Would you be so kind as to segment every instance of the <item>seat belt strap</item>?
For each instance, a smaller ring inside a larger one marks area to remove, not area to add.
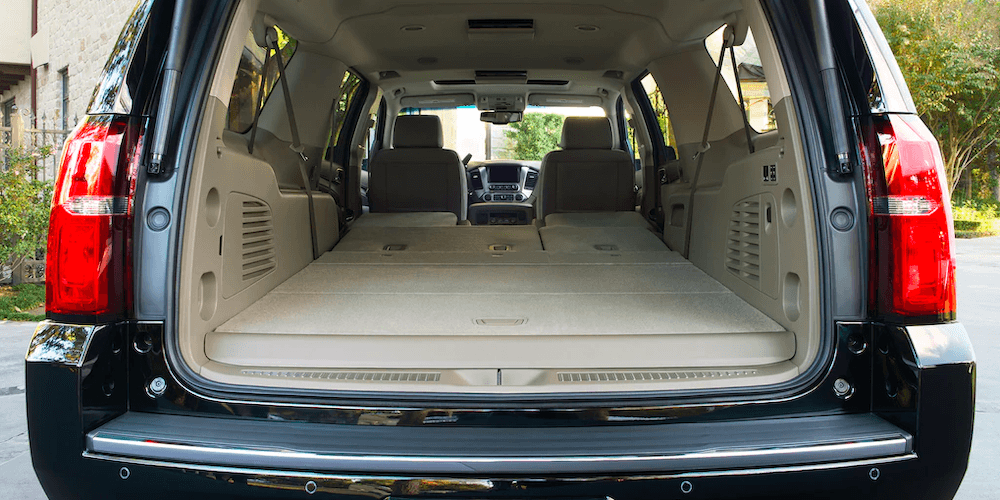
[[[751,135],[746,106],[744,104],[744,100],[738,72],[738,66],[735,60],[734,46],[730,43],[729,50],[735,78],[740,110],[741,110],[745,133],[750,154],[753,154],[755,150]]]
[[[264,91],[266,80],[267,72],[266,70],[271,57],[271,53],[270,48],[267,48],[264,62],[262,68],[258,93],[257,100],[254,110],[254,118],[252,124],[251,134],[248,145],[248,153],[252,154],[253,152],[260,114],[261,114],[264,97]]]
[[[304,147],[300,141],[287,79],[286,71],[278,45],[277,34],[273,27],[267,29],[267,41],[274,53],[278,69],[279,79],[282,85],[292,142],[290,149],[298,154],[299,158],[298,164],[304,187],[307,195],[308,203],[312,245],[313,259],[318,259],[320,255],[318,246],[316,217],[310,176],[307,174],[306,162],[308,158],[304,153]]]
[[[724,37],[709,103],[703,136],[699,149],[693,157],[697,162],[692,177],[686,212],[685,237],[683,257],[688,258],[690,254],[690,250],[693,216],[693,202],[705,154],[710,148],[709,137],[711,124],[724,61],[725,52],[732,47],[735,35],[731,27],[727,27]]]

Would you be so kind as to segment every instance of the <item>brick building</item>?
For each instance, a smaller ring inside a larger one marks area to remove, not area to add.
[[[9,126],[10,113],[16,110],[22,117],[26,127],[68,129],[75,125],[74,120],[85,115],[98,79],[122,28],[137,4],[137,0],[3,0],[4,30],[0,30],[0,113],[4,114],[2,125]]]

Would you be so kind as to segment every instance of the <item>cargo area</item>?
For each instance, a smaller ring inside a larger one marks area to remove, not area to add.
[[[640,227],[585,228],[562,226],[477,227],[473,226],[398,228],[362,226],[350,230],[337,246],[208,334],[204,342],[210,369],[223,376],[251,377],[265,383],[288,382],[349,385],[394,383],[428,391],[445,385],[482,390],[570,390],[625,383],[687,385],[707,380],[726,385],[771,379],[795,369],[789,361],[795,353],[795,336],[667,247],[650,230]]]
[[[633,4],[627,14],[596,5],[579,15],[612,29],[629,30],[656,50],[633,55],[622,41],[578,39],[580,47],[600,48],[597,66],[552,68],[532,50],[557,51],[561,38],[539,28],[536,38],[512,40],[496,74],[472,66],[480,59],[456,59],[433,71],[394,56],[444,47],[441,57],[497,49],[468,20],[501,15],[495,3],[459,15],[440,5],[420,13],[400,5],[383,12],[363,4],[274,10],[280,1],[242,2],[228,34],[201,120],[189,180],[179,263],[176,351],[194,374],[214,383],[287,389],[486,394],[632,392],[756,387],[789,382],[808,370],[822,354],[819,261],[811,188],[798,121],[775,44],[758,3],[719,0],[717,8],[667,9],[666,14]],[[526,109],[543,102],[562,130],[561,144],[535,158],[475,156],[471,132],[503,137],[511,131],[480,119],[508,100]],[[718,100],[710,92],[720,67],[716,57],[727,23],[734,23],[737,43],[746,44],[755,92],[767,93],[766,104],[750,115],[738,105],[736,91],[720,86]],[[300,43],[288,47],[286,83],[280,84],[259,41],[261,26],[272,24]],[[570,3],[533,11],[537,27],[581,23]],[[670,107],[669,131],[640,118],[652,95]],[[404,30],[378,38],[365,29],[374,23],[428,27],[420,39]],[[691,21],[665,26],[653,20],[670,13]],[[254,93],[256,81],[273,84],[270,99]]]

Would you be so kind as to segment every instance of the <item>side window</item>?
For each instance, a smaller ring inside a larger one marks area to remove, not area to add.
[[[252,125],[258,101],[259,94],[263,89],[265,101],[274,88],[278,78],[277,62],[273,55],[268,61],[267,68],[263,68],[267,50],[257,45],[252,34],[248,31],[235,78],[227,115],[227,128],[238,133],[247,133]],[[278,46],[282,53],[282,59],[285,64],[292,58],[298,43],[286,35],[280,28],[276,27],[279,39]],[[266,73],[266,77],[261,88],[261,76]]]
[[[361,77],[348,69],[343,74],[337,100],[334,106],[334,115],[332,119],[333,128],[325,149],[325,158],[338,163],[348,161],[344,154],[350,155],[349,149],[352,145],[340,142],[344,133],[350,134],[350,131],[344,131],[352,106],[358,98],[363,99],[367,96],[359,92],[364,82]],[[360,117],[360,122],[364,122],[364,117]],[[348,141],[352,138],[345,136]]]
[[[625,107],[624,112],[624,117],[626,129],[626,139],[629,150],[635,159],[641,159],[641,154],[632,115],[629,109]]]
[[[734,99],[738,100],[737,81],[742,94],[743,100],[742,105],[746,112],[748,122],[755,131],[761,133],[777,129],[769,90],[752,31],[748,31],[745,42],[733,50],[736,61],[738,74],[734,74],[728,49],[725,53],[722,74]],[[705,39],[705,48],[715,64],[718,64],[718,56],[722,48],[725,25]]]
[[[639,108],[635,109],[626,108],[625,112],[627,140],[635,159],[643,159],[642,152],[645,147],[651,147],[656,157],[649,159],[656,164],[675,159],[677,143],[672,124],[663,95],[652,74],[647,73],[631,83],[631,87]],[[635,120],[641,120],[646,124],[645,128],[651,136],[647,139],[652,142],[646,145],[647,138],[637,135]]]
[[[371,107],[368,111],[368,122],[370,125],[366,134],[365,142],[362,146],[364,150],[362,162],[362,169],[367,170],[370,159],[373,155],[377,146],[376,144],[379,140],[378,134],[380,125],[379,123],[380,117],[379,115],[380,107],[384,105],[382,92],[380,88]]]
[[[639,81],[648,99],[653,112],[660,129],[663,134],[663,139],[665,145],[676,149],[676,140],[667,108],[662,94],[652,74],[648,74]]]
[[[338,145],[343,128],[347,118],[348,112],[354,102],[362,83],[362,79],[352,71],[348,70],[343,76],[338,99],[336,106],[333,126],[332,145]]]

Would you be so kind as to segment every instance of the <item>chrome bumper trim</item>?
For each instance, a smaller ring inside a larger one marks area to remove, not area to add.
[[[387,482],[401,482],[428,481],[439,491],[485,492],[493,489],[496,479],[445,477],[447,476],[419,477],[412,475],[388,475],[337,473],[223,466],[115,456],[87,451],[83,453],[83,458],[123,464],[178,470],[200,474],[221,474],[238,475],[276,480],[312,480],[326,483],[363,484],[370,483],[385,487]],[[529,474],[515,477],[504,477],[501,482],[505,483],[514,482],[545,481],[570,483],[577,482],[660,480],[742,476],[834,470],[855,467],[877,466],[914,460],[918,458],[914,452],[904,454],[878,458],[814,464],[757,468],[742,468],[726,470],[694,471],[621,475],[605,475],[549,477]]]
[[[99,455],[126,459],[138,457],[148,460],[176,463],[210,464],[214,466],[243,468],[290,469],[381,475],[454,475],[482,474],[493,475],[612,474],[643,474],[680,471],[738,469],[793,466],[877,459],[906,455],[912,452],[910,440],[903,436],[866,441],[790,447],[704,451],[666,455],[629,456],[515,456],[493,457],[459,456],[407,456],[328,454],[284,449],[277,445],[271,448],[246,448],[160,442],[98,430],[87,435],[87,453],[92,456]]]

